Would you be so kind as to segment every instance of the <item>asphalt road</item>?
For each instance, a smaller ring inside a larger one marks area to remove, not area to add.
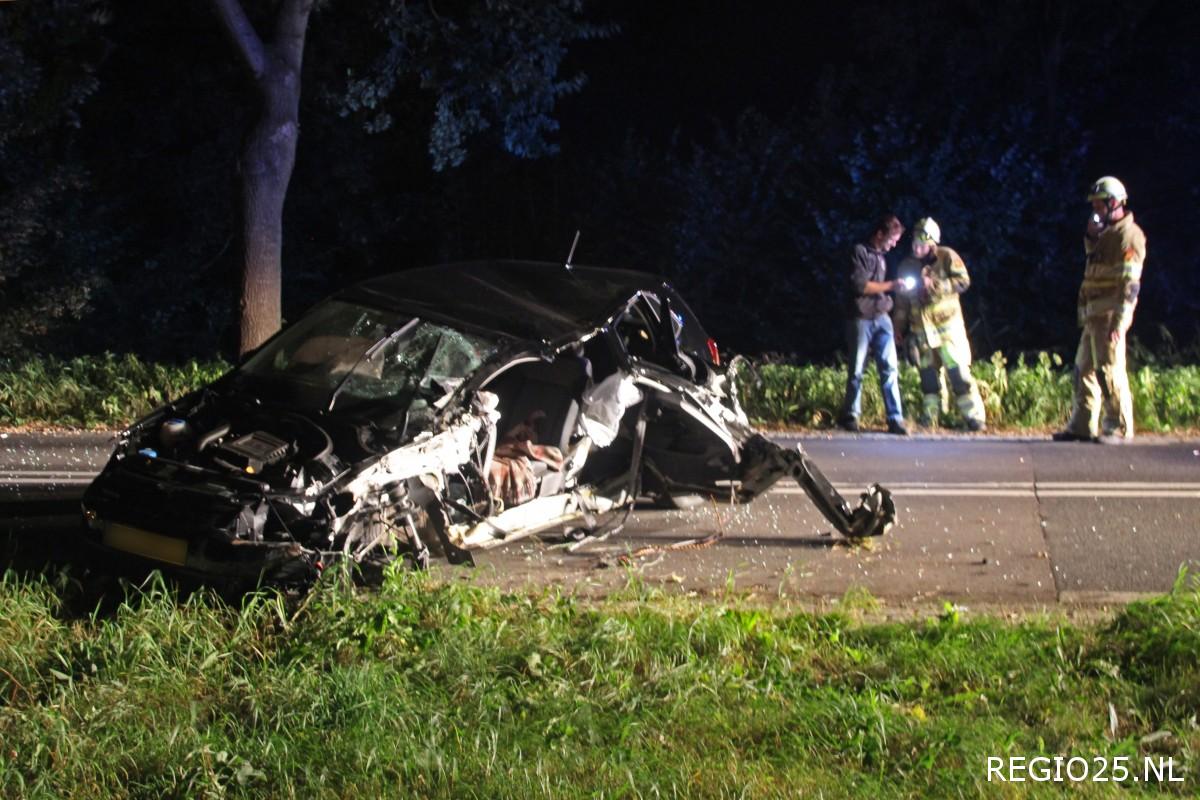
[[[823,601],[859,587],[888,602],[928,604],[944,601],[1025,606],[1114,603],[1170,589],[1182,565],[1200,569],[1200,441],[1145,438],[1121,448],[1004,437],[897,438],[879,434],[776,437],[789,445],[799,442],[838,488],[852,498],[871,481],[892,489],[900,520],[890,533],[865,545],[850,545],[835,534],[797,486],[782,485],[750,505],[708,504],[686,511],[636,510],[621,533],[572,551],[531,538],[477,555],[478,569],[450,571],[451,576],[507,588],[550,585],[585,594],[606,594],[634,583],[700,594],[742,593]],[[0,437],[0,530],[11,541],[49,552],[75,521],[78,495],[109,454],[108,438],[97,434],[36,435],[8,434]],[[716,533],[722,538],[710,547],[671,548]]]

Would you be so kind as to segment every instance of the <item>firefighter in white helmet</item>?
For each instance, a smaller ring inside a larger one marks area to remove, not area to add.
[[[941,369],[945,369],[960,412],[969,430],[982,431],[986,429],[984,406],[978,387],[971,373],[971,354],[959,298],[970,286],[966,265],[956,251],[940,244],[941,233],[938,224],[932,218],[922,218],[914,226],[912,252],[900,265],[896,309],[896,331],[907,340],[903,344],[915,355],[920,374],[923,402],[920,423],[929,428],[937,428],[941,409]]]
[[[1053,435],[1059,441],[1095,441],[1114,444],[1129,441],[1134,435],[1132,399],[1126,372],[1125,349],[1126,334],[1133,320],[1146,252],[1146,238],[1127,206],[1128,196],[1124,185],[1115,177],[1105,176],[1094,183],[1087,196],[1092,208],[1092,216],[1087,226],[1084,244],[1086,259],[1085,273],[1078,295],[1077,315],[1082,334],[1076,356],[1073,413],[1065,429]]]

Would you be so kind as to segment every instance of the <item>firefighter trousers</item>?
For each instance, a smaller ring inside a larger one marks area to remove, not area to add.
[[[981,425],[985,424],[985,411],[977,384],[971,373],[971,353],[965,330],[959,330],[942,336],[941,346],[934,348],[920,348],[918,365],[923,397],[921,423],[928,427],[936,427],[941,407],[940,370],[945,369],[957,407],[965,420]]]
[[[1120,336],[1115,342],[1111,339],[1112,322],[1106,317],[1085,322],[1075,360],[1073,412],[1066,429],[1080,436],[1095,437],[1100,433],[1130,438],[1134,435],[1133,404],[1126,370],[1125,335]]]

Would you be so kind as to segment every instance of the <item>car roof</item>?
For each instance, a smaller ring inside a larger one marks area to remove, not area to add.
[[[662,277],[638,271],[523,261],[475,261],[416,268],[371,279],[342,291],[336,297],[448,322],[455,322],[517,338],[560,344],[587,333],[606,322],[640,291],[660,292],[666,285]]]

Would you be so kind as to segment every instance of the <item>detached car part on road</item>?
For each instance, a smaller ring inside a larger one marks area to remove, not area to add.
[[[424,567],[432,554],[454,563],[474,563],[471,553],[552,528],[577,539],[615,531],[640,495],[668,505],[699,494],[747,502],[787,475],[795,478],[838,531],[850,537],[882,535],[896,519],[890,493],[873,484],[852,509],[801,450],[781,448],[752,429],[738,403],[730,370],[721,364],[717,348],[673,289],[655,276],[629,271],[518,262],[484,262],[421,268],[365,282],[322,302],[213,384],[157,410],[122,433],[114,454],[82,499],[86,536],[107,550],[153,559],[202,576],[305,583],[334,561],[349,559],[370,573],[399,557]]]

